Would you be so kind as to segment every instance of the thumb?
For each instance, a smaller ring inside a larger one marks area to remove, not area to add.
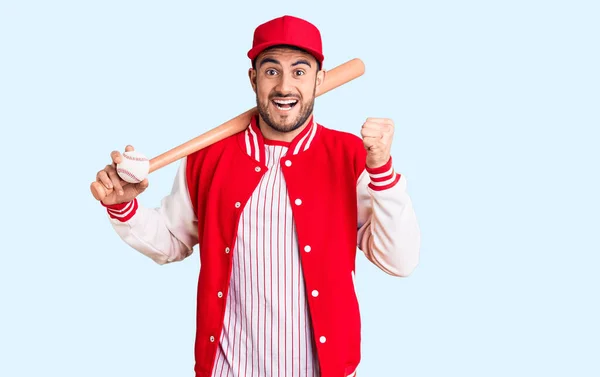
[[[364,137],[363,140],[363,144],[366,149],[369,150],[374,146],[375,146],[378,140],[378,138],[372,137]]]

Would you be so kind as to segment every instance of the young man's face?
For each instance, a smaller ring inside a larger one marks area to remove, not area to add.
[[[302,126],[312,114],[316,89],[323,82],[324,72],[318,70],[317,60],[311,55],[302,51],[277,47],[261,53],[256,60],[255,69],[250,69],[249,74],[253,88],[256,93],[257,107],[260,115],[267,125],[279,132],[290,132]]]

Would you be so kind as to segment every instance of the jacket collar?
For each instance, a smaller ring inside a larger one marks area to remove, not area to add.
[[[280,145],[288,148],[286,154],[287,156],[300,154],[308,150],[313,144],[320,129],[320,125],[315,122],[313,115],[309,119],[308,126],[290,142],[284,142],[265,139],[258,124],[258,119],[259,115],[255,115],[251,119],[249,126],[244,131],[239,134],[238,139],[243,150],[253,159],[261,163],[265,163],[265,144],[270,145]]]

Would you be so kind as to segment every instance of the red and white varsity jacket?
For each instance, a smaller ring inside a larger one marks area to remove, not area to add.
[[[366,153],[361,139],[355,135],[330,129],[313,122],[290,143],[286,153],[279,162],[285,182],[296,227],[295,231],[306,291],[318,291],[318,295],[307,295],[307,301],[312,323],[313,336],[321,377],[344,377],[354,375],[360,360],[361,326],[359,307],[354,284],[356,250],[360,249],[369,260],[382,270],[393,276],[408,276],[419,263],[420,231],[410,198],[406,189],[406,178],[394,170],[391,159],[386,165],[376,169],[368,169],[365,164]],[[266,173],[264,140],[255,118],[246,130],[188,156],[180,164],[171,193],[163,199],[159,208],[145,208],[135,199],[131,202],[107,207],[108,216],[116,232],[127,244],[160,264],[181,261],[191,255],[194,246],[199,245],[200,267],[197,296],[197,322],[195,352],[195,376],[212,377],[222,329],[240,218],[248,201]]]

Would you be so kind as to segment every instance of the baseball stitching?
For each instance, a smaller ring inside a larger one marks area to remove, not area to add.
[[[132,173],[131,172],[127,170],[122,168],[118,168],[117,171],[119,173],[123,173],[128,176],[132,178],[138,182],[141,182],[141,180]]]
[[[123,157],[130,160],[135,161],[148,161],[148,159],[147,158],[139,157],[134,157],[129,155],[123,154]]]

